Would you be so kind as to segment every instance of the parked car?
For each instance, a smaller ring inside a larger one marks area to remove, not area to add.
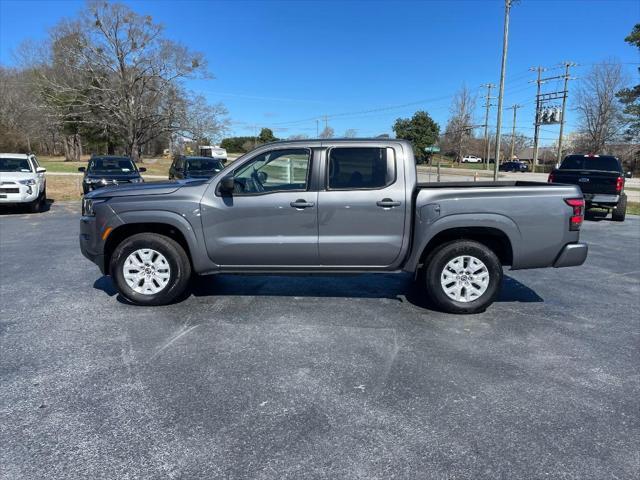
[[[406,140],[335,140],[276,141],[249,152],[209,179],[172,181],[99,189],[85,195],[80,223],[80,247],[84,256],[96,263],[104,274],[111,275],[121,296],[139,305],[160,305],[173,301],[184,293],[192,274],[239,273],[357,273],[424,272],[422,285],[435,306],[449,312],[468,313],[483,311],[499,294],[505,264],[513,269],[582,265],[587,255],[587,245],[579,241],[584,202],[578,186],[516,181],[488,182],[418,183],[412,145]]]
[[[525,172],[529,171],[529,165],[525,162],[515,161],[503,162],[499,167],[499,170],[505,172]]]
[[[461,163],[481,163],[483,162],[482,158],[475,156],[471,155],[467,155],[462,158]]]
[[[612,213],[612,221],[624,221],[626,215],[627,197],[624,191],[625,178],[631,178],[631,172],[625,173],[619,160],[615,156],[599,155],[568,155],[563,160],[559,167],[550,173],[548,179],[549,183],[571,184],[580,186],[586,203],[586,210],[594,207],[606,209]]]
[[[45,175],[46,169],[40,166],[34,154],[0,153],[0,205],[26,205],[32,213],[39,212],[46,200],[46,180]]]
[[[220,160],[224,163],[228,162],[227,161],[227,150],[218,146],[200,146],[199,148],[201,156],[214,158]]]
[[[170,167],[169,172],[169,179],[202,178],[208,178],[222,170],[224,167],[222,160],[214,159],[210,157],[204,157],[184,156],[180,155],[175,158]]]
[[[142,183],[143,180],[140,174],[146,171],[145,167],[138,168],[134,162],[129,157],[111,156],[94,156],[89,161],[87,167],[79,167],[77,171],[84,172],[82,185],[84,194],[99,188],[109,185],[115,185],[133,183]]]

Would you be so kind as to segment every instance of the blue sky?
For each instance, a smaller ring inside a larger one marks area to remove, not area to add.
[[[254,124],[273,128],[277,136],[285,137],[296,134],[316,135],[316,121],[325,115],[338,136],[351,127],[364,137],[390,132],[394,119],[409,116],[417,109],[427,110],[444,129],[452,95],[464,84],[479,95],[476,123],[483,123],[483,83],[499,83],[504,4],[501,0],[384,2],[327,1],[323,2],[285,1],[242,2],[146,0],[124,2],[140,13],[148,14],[166,27],[166,36],[205,53],[215,79],[188,81],[188,86],[214,102],[222,101],[229,110],[234,135],[251,135]],[[593,63],[613,59],[623,62],[630,83],[638,81],[638,52],[623,41],[640,17],[640,2],[608,0],[521,0],[513,6],[504,107],[517,103],[524,106],[518,112],[518,131],[532,136],[534,92],[532,65],[549,66],[548,76],[561,74],[558,64],[567,59],[581,64],[573,70],[577,77],[586,74]],[[81,1],[0,0],[0,64],[10,65],[14,62],[12,52],[22,40],[46,38],[47,30],[64,17],[74,15],[85,4]],[[555,141],[558,126],[546,126],[541,134],[545,144]],[[507,110],[503,132],[511,129],[511,110]],[[568,116],[569,132],[575,125],[575,114]],[[492,109],[490,124],[495,124],[496,108]],[[555,89],[555,81],[544,88]],[[576,89],[579,78],[569,86]]]

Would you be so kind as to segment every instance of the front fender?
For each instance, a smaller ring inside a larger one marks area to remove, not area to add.
[[[147,223],[145,224],[162,224],[169,225],[179,231],[185,239],[188,245],[194,269],[196,272],[200,272],[212,269],[213,266],[208,257],[202,253],[206,251],[202,235],[201,229],[194,227],[184,214],[180,214],[165,210],[145,210],[143,211],[129,211],[121,212],[117,214],[119,218],[125,225]],[[200,221],[199,215],[196,221]]]

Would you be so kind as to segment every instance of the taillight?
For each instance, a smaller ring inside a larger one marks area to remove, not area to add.
[[[624,184],[624,178],[621,176],[619,176],[616,181],[616,193],[620,193],[622,191]]]
[[[573,213],[570,219],[570,223],[569,230],[574,231],[580,230],[584,217],[584,211],[585,203],[584,198],[572,198],[563,200],[573,209]]]
[[[548,177],[548,183],[553,183],[555,178],[553,172],[551,172]]]

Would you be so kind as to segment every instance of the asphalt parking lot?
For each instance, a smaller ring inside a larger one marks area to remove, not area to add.
[[[410,277],[389,275],[342,277],[224,276],[201,279],[194,284],[194,294],[179,304],[154,308],[134,307],[119,301],[110,280],[79,254],[78,241],[78,203],[56,203],[47,212],[31,215],[15,214],[0,216],[1,478],[284,478],[581,479],[638,478],[640,467],[640,217],[630,215],[623,224],[595,218],[585,222],[582,238],[591,246],[586,265],[575,268],[508,272],[500,300],[482,315],[454,316],[426,309]]]

